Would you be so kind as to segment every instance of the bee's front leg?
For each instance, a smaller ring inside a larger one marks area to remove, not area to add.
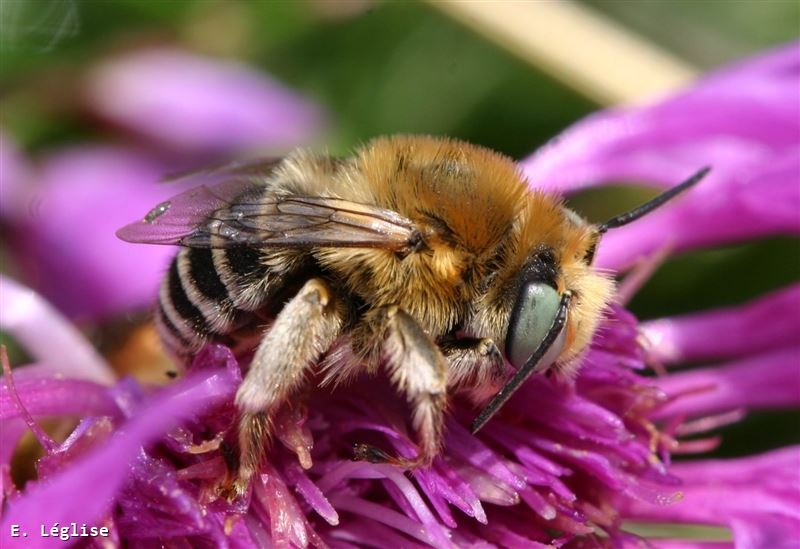
[[[240,413],[238,429],[239,453],[238,473],[232,487],[230,496],[240,495],[245,492],[252,476],[257,470],[263,457],[270,430],[270,414],[292,394],[304,380],[306,369],[318,361],[321,355],[329,348],[341,331],[343,320],[342,308],[325,282],[320,279],[310,279],[301,289],[282,309],[259,345],[243,382],[237,392],[235,401]]]
[[[380,328],[384,335],[380,352],[388,368],[392,381],[406,396],[412,406],[412,425],[417,434],[420,453],[415,460],[392,458],[380,450],[364,445],[356,445],[357,458],[373,461],[385,461],[408,467],[428,465],[440,451],[443,426],[443,416],[447,401],[447,362],[438,347],[413,317],[398,307],[392,306],[375,311]]]
[[[468,393],[474,402],[481,403],[493,396],[511,372],[502,354],[492,339],[486,338],[473,338],[467,337],[442,341],[439,345],[448,362],[448,388]]]

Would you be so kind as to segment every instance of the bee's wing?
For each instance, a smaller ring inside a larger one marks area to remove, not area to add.
[[[332,197],[263,196],[263,183],[252,180],[232,180],[213,186],[204,185],[185,192],[157,206],[140,221],[128,225],[117,232],[118,237],[126,241],[161,244],[171,244],[201,248],[224,248],[240,246],[267,247],[375,247],[396,250],[412,247],[420,240],[420,234],[413,222],[394,211]]]
[[[231,207],[236,200],[258,187],[258,184],[247,180],[232,180],[215,185],[200,185],[175,196],[168,200],[157,205],[139,221],[130,224],[117,231],[117,236],[123,240],[134,242],[161,244],[181,244],[183,239],[187,238],[201,230],[211,215],[218,210]],[[207,174],[202,174],[203,181]]]

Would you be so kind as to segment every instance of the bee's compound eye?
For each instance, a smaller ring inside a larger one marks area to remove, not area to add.
[[[547,283],[527,283],[521,289],[515,306],[511,316],[505,345],[507,357],[515,369],[520,369],[530,358],[542,343],[553,325],[559,310],[561,298],[556,290]],[[562,328],[560,333],[536,367],[535,371],[539,371],[551,365],[563,349],[565,330]]]

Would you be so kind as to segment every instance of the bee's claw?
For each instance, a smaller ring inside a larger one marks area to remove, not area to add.
[[[371,445],[360,443],[355,443],[353,449],[354,454],[353,461],[364,461],[375,464],[387,464],[406,469],[414,469],[424,464],[419,458],[410,459],[394,456],[379,448]]]
[[[240,477],[227,477],[222,482],[218,490],[219,495],[230,503],[246,496],[249,486],[249,481],[245,480]]]
[[[366,461],[370,463],[387,463],[392,461],[393,459],[388,453],[374,446],[361,443],[355,443],[353,449],[354,454],[353,461]]]

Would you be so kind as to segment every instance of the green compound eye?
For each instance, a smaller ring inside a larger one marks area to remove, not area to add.
[[[508,359],[515,369],[520,369],[530,358],[544,340],[553,324],[560,306],[561,298],[556,290],[550,285],[546,283],[529,283],[521,288],[516,304],[512,313],[506,338],[506,353]],[[540,362],[536,365],[535,372],[542,371],[551,365],[559,355],[563,347],[565,330],[562,329],[560,333]]]

